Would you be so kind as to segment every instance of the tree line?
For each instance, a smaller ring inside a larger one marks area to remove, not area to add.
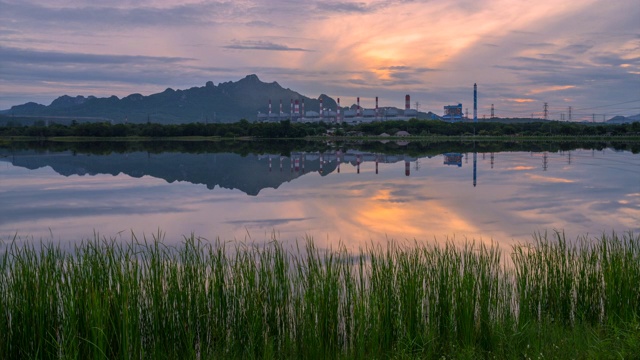
[[[39,121],[30,126],[15,124],[0,126],[0,137],[23,136],[44,138],[55,137],[148,137],[152,138],[197,136],[230,138],[241,137],[270,138],[299,138],[330,135],[337,136],[378,136],[385,133],[393,136],[399,131],[406,131],[412,136],[467,136],[471,135],[486,136],[614,136],[640,136],[640,122],[625,124],[583,123],[560,122],[556,121],[511,123],[507,122],[449,123],[436,120],[424,120],[412,119],[407,121],[381,121],[357,124],[316,122],[312,123],[296,123],[288,120],[277,122],[251,122],[244,120],[233,123],[198,123],[168,124],[148,123],[138,124],[128,123],[113,124],[109,122],[73,123],[67,125],[52,123],[46,125],[43,121]]]

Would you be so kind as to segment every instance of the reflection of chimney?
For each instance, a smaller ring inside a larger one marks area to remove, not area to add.
[[[280,170],[282,173],[283,169],[283,158],[281,155],[280,160]]]
[[[320,154],[319,167],[319,173],[322,174],[323,174],[323,165],[324,161],[323,154]]]
[[[273,158],[269,157],[269,172],[273,171],[272,170],[272,159]]]
[[[473,186],[476,187],[477,179],[477,152],[474,151],[473,164]]]
[[[361,160],[360,155],[357,155],[356,160],[357,158],[357,172],[359,175],[360,171],[360,166]]]
[[[409,160],[405,159],[405,174],[406,176],[410,176],[410,164]]]
[[[375,163],[375,173],[378,174],[378,168],[379,160],[378,156],[376,156]]]
[[[405,110],[409,110],[410,108],[410,96],[408,93],[405,97]]]
[[[297,156],[294,161],[295,165],[295,171],[298,172],[300,168],[300,160]]]

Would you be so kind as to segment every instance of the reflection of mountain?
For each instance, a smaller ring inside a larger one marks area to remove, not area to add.
[[[376,155],[347,153],[343,154],[294,154],[290,157],[282,157],[278,155],[252,155],[244,156],[228,153],[207,153],[201,154],[179,153],[167,153],[154,154],[143,152],[137,152],[122,154],[100,155],[74,154],[70,152],[48,153],[38,153],[31,151],[23,151],[12,154],[0,154],[0,159],[11,161],[13,165],[33,169],[49,166],[63,176],[107,174],[115,175],[122,173],[134,177],[150,176],[163,179],[169,182],[184,181],[196,184],[205,184],[210,190],[217,186],[230,189],[238,189],[249,195],[257,195],[263,188],[277,188],[282,184],[305,174],[312,173],[328,174],[336,170],[338,155],[341,162],[355,165],[361,161],[375,161]],[[391,156],[380,156],[380,162],[397,162],[405,157]]]

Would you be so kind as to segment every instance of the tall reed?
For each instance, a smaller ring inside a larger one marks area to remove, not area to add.
[[[95,237],[66,250],[57,244],[10,241],[0,244],[0,358],[162,359],[281,358],[490,357],[566,356],[581,357],[640,352],[640,312],[640,236],[611,234],[595,238],[582,237],[570,243],[561,232],[535,235],[532,243],[514,246],[507,261],[498,245],[469,242],[461,246],[448,242],[443,245],[417,243],[402,245],[392,241],[384,245],[373,244],[352,254],[342,244],[333,249],[319,249],[310,238],[290,248],[275,240],[262,244],[212,242],[190,235],[178,246],[167,246],[161,233],[139,240],[134,234],[129,242]],[[602,346],[615,337],[616,346]]]

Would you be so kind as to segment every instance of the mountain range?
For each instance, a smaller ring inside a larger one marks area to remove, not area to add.
[[[142,123],[147,121],[166,124],[196,122],[234,122],[244,118],[250,121],[256,120],[258,112],[268,113],[270,99],[272,103],[272,112],[279,112],[280,100],[283,104],[283,112],[290,113],[290,100],[304,100],[306,110],[318,111],[320,98],[325,108],[336,109],[336,101],[324,94],[314,98],[310,98],[288,88],[284,88],[276,82],[264,83],[256,75],[252,74],[236,82],[224,82],[217,85],[210,81],[202,87],[194,87],[184,90],[176,90],[169,88],[162,92],[146,96],[136,93],[120,98],[116,96],[101,98],[93,96],[60,96],[48,106],[31,102],[14,106],[7,110],[1,111],[0,114],[18,117],[51,117],[65,119],[110,120],[116,122]]]
[[[32,102],[15,106],[1,112],[6,115],[72,118],[90,118],[137,123],[150,121],[160,123],[213,122],[233,122],[241,119],[254,120],[258,112],[268,112],[269,98],[273,103],[273,110],[278,111],[280,99],[286,104],[283,112],[289,112],[289,99],[304,100],[308,109],[319,109],[319,98],[323,98],[324,106],[335,108],[336,102],[324,94],[315,99],[307,97],[293,90],[284,88],[276,82],[268,83],[263,82],[255,75],[249,75],[236,82],[226,82],[215,85],[210,81],[202,87],[194,87],[184,90],[176,90],[169,88],[162,92],[146,96],[136,93],[120,98],[113,96],[105,98],[78,96],[74,97],[66,95],[57,98],[48,106]]]

